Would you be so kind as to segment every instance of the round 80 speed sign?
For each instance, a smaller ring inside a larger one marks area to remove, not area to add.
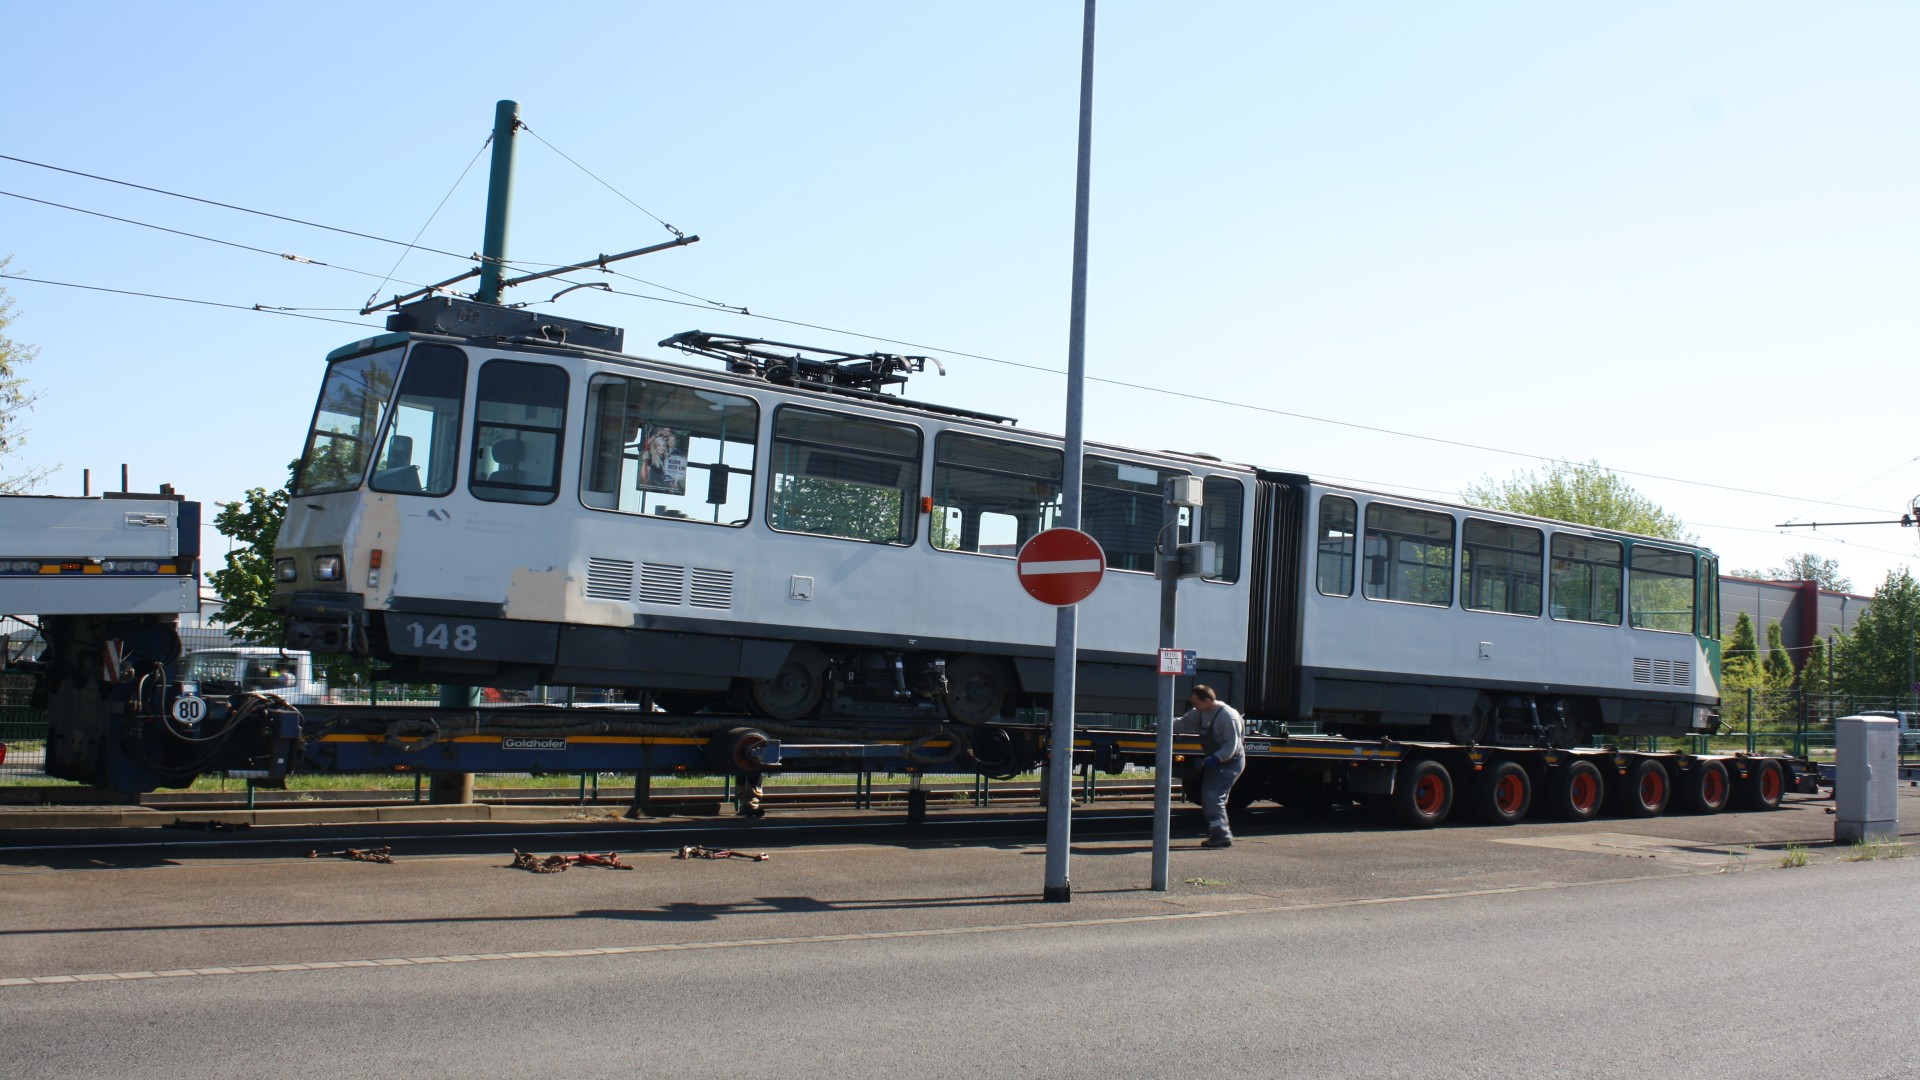
[[[206,718],[207,704],[205,700],[193,694],[182,694],[173,701],[171,710],[173,718],[179,723],[186,726],[197,726]]]

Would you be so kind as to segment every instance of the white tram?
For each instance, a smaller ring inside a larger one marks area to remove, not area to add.
[[[723,360],[721,371],[621,354],[619,330],[440,298],[403,308],[385,333],[333,351],[275,555],[276,605],[289,616],[289,647],[373,655],[395,665],[394,678],[510,686],[545,684],[644,689],[671,712],[744,709],[769,719],[935,716],[978,725],[1047,700],[1052,684],[1053,612],[1020,592],[1013,556],[1061,511],[1063,441],[1000,418],[882,395],[922,363],[916,358],[839,354],[695,333],[661,343]],[[1565,745],[1596,733],[1681,734],[1717,725],[1716,565],[1711,553],[1690,545],[1332,485],[1197,454],[1089,446],[1081,525],[1102,543],[1111,573],[1082,609],[1080,709],[1140,714],[1155,710],[1158,583],[1153,576],[1163,480],[1176,473],[1202,478],[1205,506],[1188,514],[1180,540],[1214,542],[1214,565],[1180,587],[1181,644],[1200,652],[1200,676],[1256,719],[1322,721],[1335,730],[1480,741],[1519,737]]]

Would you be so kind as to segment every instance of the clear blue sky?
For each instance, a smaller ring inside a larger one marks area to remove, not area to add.
[[[1107,3],[1100,12],[1088,370],[1098,376],[1198,394],[1218,404],[1095,383],[1088,392],[1091,439],[1187,450],[1416,492],[1455,493],[1478,478],[1536,466],[1526,453],[1597,459],[1629,477],[1737,566],[1765,567],[1800,549],[1836,557],[1863,591],[1916,554],[1916,531],[1887,527],[1781,535],[1777,521],[1895,517],[1920,490],[1913,377],[1920,336],[1920,147],[1920,6],[1908,3]],[[955,353],[1062,369],[1065,362],[1080,6],[1074,2],[554,5],[39,4],[13,9],[2,153],[377,235],[410,240],[482,145],[497,98],[516,98],[533,132],[702,243],[628,264],[629,274],[758,313],[915,342],[948,360],[948,378],[923,377],[912,393],[1061,430],[1065,379]],[[13,282],[16,338],[42,346],[24,463],[62,466],[43,491],[77,494],[83,468],[218,501],[279,482],[298,449],[327,349],[365,335],[358,327]],[[233,304],[358,309],[402,249],[0,161],[0,189],[372,273],[308,266],[0,196],[0,248],[13,274]],[[661,227],[536,140],[522,139],[509,255],[529,263],[569,261],[666,239]],[[556,310],[626,326],[630,352],[689,327],[861,349],[877,343],[713,310],[578,291]],[[485,161],[454,192],[420,243],[463,255],[480,246]],[[1237,402],[1516,451],[1475,450],[1248,410]],[[395,277],[425,283],[461,272],[464,261],[414,252]],[[351,310],[307,313],[375,325]]]

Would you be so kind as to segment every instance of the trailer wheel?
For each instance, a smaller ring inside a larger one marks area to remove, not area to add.
[[[1486,824],[1507,825],[1519,822],[1526,814],[1531,804],[1532,785],[1525,768],[1516,762],[1507,761],[1495,764],[1475,775],[1470,792],[1470,805],[1475,817]]]
[[[1550,771],[1546,787],[1546,807],[1553,817],[1572,821],[1587,821],[1597,816],[1603,804],[1606,785],[1601,770],[1590,761],[1575,759],[1564,766]]]
[[[1394,790],[1389,799],[1389,806],[1394,819],[1403,826],[1413,828],[1432,828],[1444,821],[1452,808],[1454,793],[1452,777],[1444,765],[1431,759],[1412,759],[1403,762],[1397,769]]]
[[[1719,813],[1726,808],[1731,792],[1731,786],[1727,769],[1722,762],[1710,760],[1697,761],[1694,769],[1682,775],[1677,781],[1674,801],[1677,809],[1686,813],[1707,815]]]
[[[1734,800],[1742,810],[1774,810],[1780,806],[1784,792],[1784,780],[1779,764],[1773,761],[1760,761],[1752,764],[1745,776],[1735,783],[1733,789]]]
[[[1612,787],[1613,811],[1620,816],[1646,818],[1658,816],[1665,811],[1671,795],[1671,785],[1667,770],[1658,760],[1642,759],[1629,767],[1628,771]]]

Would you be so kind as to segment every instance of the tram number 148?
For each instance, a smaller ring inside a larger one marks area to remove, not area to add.
[[[411,635],[411,644],[414,649],[432,649],[443,651],[472,652],[478,647],[478,630],[473,624],[449,624],[445,622],[425,623],[415,621],[404,625],[403,629]]]

